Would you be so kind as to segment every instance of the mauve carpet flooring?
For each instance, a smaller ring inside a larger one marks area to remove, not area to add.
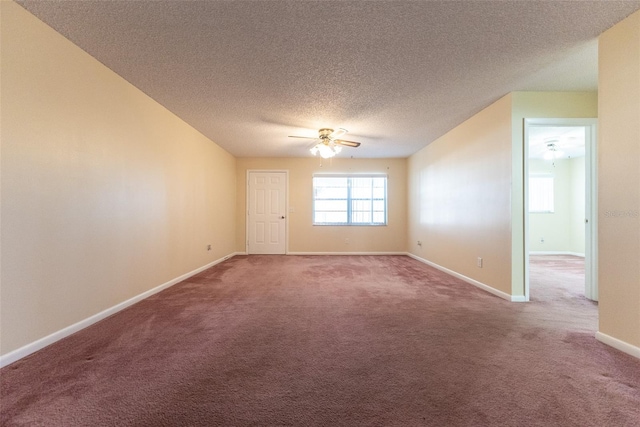
[[[237,256],[1,370],[1,425],[10,426],[468,426],[640,426],[640,361],[596,341],[597,306],[582,296],[582,260],[568,257],[534,258],[531,267],[531,303],[509,303],[405,256]]]

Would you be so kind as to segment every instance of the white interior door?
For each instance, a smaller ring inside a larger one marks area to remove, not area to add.
[[[248,244],[247,250],[249,254],[286,254],[286,208],[287,172],[259,171],[248,171],[248,208],[247,212]]]

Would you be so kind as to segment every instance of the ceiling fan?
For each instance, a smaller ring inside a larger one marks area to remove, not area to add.
[[[356,148],[362,144],[356,142],[339,139],[340,137],[348,132],[346,129],[340,128],[334,131],[333,129],[327,128],[323,128],[319,130],[319,136],[315,138],[311,137],[295,136],[288,136],[294,138],[298,138],[318,140],[318,141],[310,150],[314,156],[319,154],[324,158],[329,158],[334,156],[340,152],[343,146]]]

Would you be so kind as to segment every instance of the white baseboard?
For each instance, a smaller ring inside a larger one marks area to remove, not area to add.
[[[530,251],[529,254],[532,255],[568,255],[580,257],[585,257],[584,253],[571,252],[567,251]]]
[[[595,336],[597,340],[601,342],[625,353],[640,359],[640,348],[620,340],[598,331]]]
[[[206,265],[184,274],[165,283],[131,298],[74,324],[8,353],[4,355],[0,356],[0,368],[8,365],[64,338],[114,314],[136,303],[195,275],[240,253],[236,252],[214,261]]]
[[[446,273],[460,279],[481,289],[508,301],[515,302],[525,302],[526,300],[524,296],[513,296],[475,280],[444,267],[420,257],[417,256],[411,253],[406,254],[410,257],[428,265]]]
[[[408,254],[405,252],[287,252],[287,255],[366,255],[373,255],[377,256],[388,255],[400,255],[404,256]]]

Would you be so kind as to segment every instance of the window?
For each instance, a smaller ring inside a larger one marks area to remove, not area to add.
[[[387,185],[387,177],[383,175],[347,175],[337,176],[318,175],[313,177],[314,206],[313,221],[314,225],[386,225],[387,219],[386,207]]]
[[[554,178],[551,176],[530,176],[529,181],[529,212],[534,213],[554,213]]]

